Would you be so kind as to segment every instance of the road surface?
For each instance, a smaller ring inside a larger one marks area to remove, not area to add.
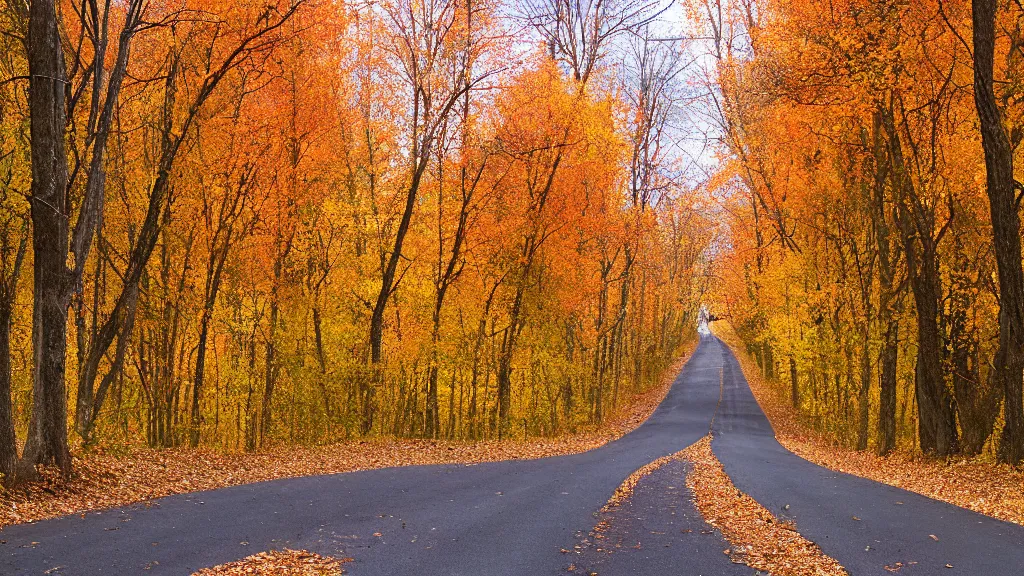
[[[714,336],[705,336],[661,405],[642,426],[619,440],[583,454],[527,461],[406,467],[280,480],[164,498],[142,505],[9,527],[0,532],[0,574],[183,574],[273,548],[308,549],[322,554],[355,559],[344,567],[352,575],[473,575],[598,573],[604,576],[621,574],[738,575],[757,574],[751,568],[731,563],[723,551],[728,545],[697,514],[684,483],[685,463],[672,463],[642,480],[630,501],[608,513],[598,512],[620,483],[634,470],[657,458],[682,449],[707,434],[716,410],[714,450],[737,485],[778,515],[794,518],[801,532],[850,569],[851,574],[891,574],[884,568],[902,561],[904,574],[954,574],[1019,575],[1024,564],[1024,529],[887,486],[826,470],[795,457],[777,444],[729,349]],[[590,531],[602,520],[607,528],[596,541]]]

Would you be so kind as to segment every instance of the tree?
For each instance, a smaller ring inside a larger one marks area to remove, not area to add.
[[[35,464],[55,464],[66,474],[70,473],[72,464],[67,439],[65,386],[64,381],[68,306],[71,293],[66,265],[69,247],[66,193],[68,178],[64,139],[66,120],[64,107],[67,83],[63,49],[58,29],[58,18],[53,0],[39,0],[30,3],[27,43],[30,103],[32,172],[31,203],[34,275],[33,370],[34,377],[32,418],[22,460],[26,475],[31,475]]]
[[[999,346],[994,363],[995,367],[994,378],[1003,388],[1005,421],[1000,444],[1000,460],[1014,464],[1024,459],[1024,403],[1022,399],[1022,378],[1024,374],[1024,270],[1022,266],[1018,187],[1013,170],[1013,151],[994,90],[995,24],[998,3],[993,0],[973,0],[974,98],[979,120],[985,164],[986,180],[999,280]]]

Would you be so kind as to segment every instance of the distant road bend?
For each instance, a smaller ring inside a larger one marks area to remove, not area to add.
[[[673,464],[643,480],[613,529],[645,545],[598,556],[568,553],[595,524],[595,515],[629,473],[655,459],[682,449],[706,435],[715,412],[713,449],[737,487],[777,515],[794,519],[800,532],[857,575],[892,574],[884,568],[901,562],[900,574],[1024,575],[1024,528],[875,482],[827,470],[799,458],[778,445],[731,352],[717,337],[705,335],[661,405],[641,427],[619,440],[583,454],[534,460],[465,465],[418,466],[279,480],[169,497],[141,505],[9,527],[0,532],[0,574],[183,574],[271,549],[288,547],[355,559],[345,569],[352,575],[479,575],[566,574],[571,563],[580,571],[592,568],[603,576],[628,574],[737,575],[757,572],[731,562],[721,551],[728,546],[718,533],[709,530],[692,505],[682,480],[686,464]],[[653,528],[671,524],[672,532]]]

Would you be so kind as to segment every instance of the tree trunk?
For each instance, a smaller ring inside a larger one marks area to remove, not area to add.
[[[998,386],[983,386],[981,380],[977,336],[973,333],[968,333],[961,314],[955,314],[950,320],[950,363],[953,373],[953,389],[956,400],[956,407],[962,431],[962,449],[966,455],[977,455],[981,452],[987,440],[992,433],[1002,397],[1002,389]]]
[[[879,455],[885,455],[891,452],[896,447],[896,416],[898,340],[899,325],[896,319],[889,317],[885,323],[885,330],[879,365],[879,393],[880,397],[879,406],[878,432],[879,434],[877,450]]]
[[[789,358],[789,368],[791,388],[791,398],[793,407],[798,410],[800,406],[800,397],[798,383],[797,365],[795,360],[791,355]]]
[[[870,413],[870,400],[871,371],[869,339],[866,328],[863,332],[863,341],[860,362],[860,383],[858,393],[858,421],[857,450],[866,450],[868,446],[868,440]]]
[[[17,459],[17,449],[13,414],[12,397],[12,375],[10,353],[11,315],[11,305],[6,295],[0,295],[0,355],[0,473],[4,484],[9,484],[14,475]]]
[[[22,463],[26,476],[33,476],[35,464],[56,464],[66,475],[71,473],[71,459],[68,447],[65,375],[67,316],[70,299],[69,272],[66,265],[69,248],[68,213],[66,203],[68,176],[64,142],[66,123],[64,108],[67,82],[54,0],[35,0],[30,3],[27,45],[28,50],[32,180],[31,214],[33,226],[34,279],[33,344],[33,407]]]
[[[997,263],[1000,295],[999,344],[995,359],[994,383],[1003,389],[1005,422],[999,448],[999,459],[1014,465],[1024,459],[1024,333],[1024,268],[1022,264],[1020,225],[1013,164],[1013,153],[993,88],[993,78],[995,43],[995,21],[998,4],[997,0],[972,0],[975,102],[979,118],[986,169],[986,179],[993,233],[993,244]]]
[[[512,363],[516,343],[521,326],[522,303],[525,289],[526,277],[524,276],[519,282],[511,310],[510,323],[503,338],[498,360],[497,387],[497,419],[499,440],[503,437],[510,416]],[[529,263],[523,273],[529,273]]]
[[[199,340],[197,345],[190,418],[190,436],[189,440],[190,446],[194,448],[199,446],[201,417],[200,404],[200,395],[205,375],[205,362],[209,331],[209,324],[212,310],[204,306],[200,324]]]
[[[8,272],[6,261],[4,266],[6,274],[0,277],[0,472],[3,484],[10,484],[14,478],[17,466],[18,451],[16,438],[12,399],[11,329],[13,309],[17,294],[17,287],[28,244],[27,222],[23,229],[18,246],[14,251],[14,260]],[[0,257],[7,258],[10,245],[4,244],[1,249]],[[5,243],[10,236],[4,238]]]
[[[271,309],[269,317],[269,332],[265,347],[265,368],[264,391],[261,404],[261,413],[259,433],[259,443],[262,447],[269,433],[272,421],[272,402],[278,374],[278,369],[276,337],[279,309],[275,295],[271,304]]]
[[[923,452],[943,457],[959,452],[959,439],[951,399],[946,385],[942,367],[942,336],[939,330],[939,306],[941,291],[939,283],[937,255],[933,241],[922,236],[918,227],[916,235],[907,231],[911,226],[904,221],[904,241],[911,288],[915,300],[918,343],[915,371],[915,395],[917,399],[920,447]]]

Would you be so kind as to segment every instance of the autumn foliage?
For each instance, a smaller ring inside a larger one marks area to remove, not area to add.
[[[679,160],[662,145],[672,94],[661,65],[676,60],[678,45],[637,41],[648,12],[600,5],[574,26],[592,29],[596,40],[577,52],[557,20],[557,2],[530,4],[527,17],[512,17],[512,6],[489,0],[390,0],[369,4],[331,0],[118,2],[7,2],[0,12],[0,419],[0,472],[30,475],[36,463],[70,468],[71,446],[140,444],[252,450],[275,443],[319,444],[367,435],[475,439],[552,435],[600,424],[627,396],[656,384],[690,333],[705,284],[714,229],[694,188],[675,176]],[[65,160],[43,164],[43,151]]]
[[[1021,415],[1021,315],[1020,186],[1013,170],[1020,153],[1021,8],[1018,3],[956,0],[909,2],[846,0],[825,3],[796,0],[693,2],[690,8],[705,32],[719,39],[712,66],[713,100],[718,103],[723,161],[712,186],[727,207],[731,247],[723,259],[720,301],[765,375],[785,386],[792,406],[812,425],[844,444],[885,454],[900,446],[940,456],[987,454],[1014,463],[1022,458]]]

